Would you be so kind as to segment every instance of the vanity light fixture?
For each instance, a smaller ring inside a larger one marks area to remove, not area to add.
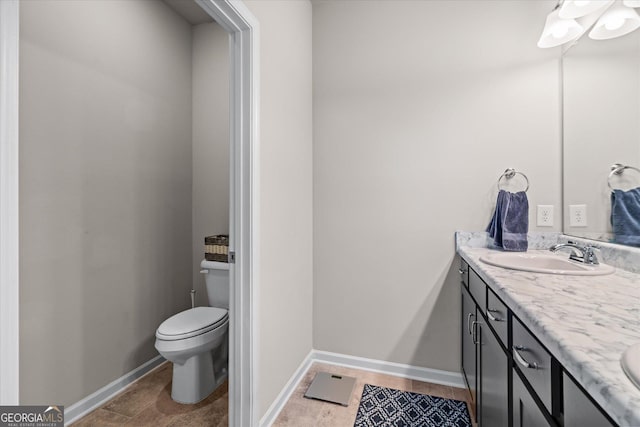
[[[589,34],[589,37],[596,40],[604,40],[622,36],[631,32],[640,27],[640,17],[634,9],[626,6],[621,2],[617,2],[606,11],[598,20]]]
[[[559,15],[560,12],[559,3],[554,10],[547,16],[546,22],[541,36],[537,44],[538,47],[543,48],[549,48],[558,46],[575,39],[583,33],[584,29],[575,19],[562,19]]]
[[[561,6],[559,16],[564,19],[570,19],[579,18],[590,14],[611,4],[615,0],[565,0]]]
[[[559,46],[566,43],[577,40],[590,29],[589,37],[596,40],[604,40],[622,36],[640,28],[640,16],[634,8],[640,8],[640,0],[558,0],[556,7],[547,17],[542,34],[537,44],[539,48],[549,48]]]

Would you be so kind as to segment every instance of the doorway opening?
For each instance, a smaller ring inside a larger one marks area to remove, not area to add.
[[[224,0],[197,0],[198,4],[229,34],[230,66],[230,202],[232,214],[229,218],[231,240],[229,250],[235,253],[236,263],[232,266],[230,276],[230,342],[229,355],[230,381],[229,388],[230,402],[229,425],[254,425],[253,372],[254,324],[253,295],[259,266],[257,256],[258,221],[257,172],[258,122],[257,21],[243,4]],[[28,261],[19,246],[20,214],[19,195],[21,186],[29,183],[18,180],[22,172],[28,172],[28,168],[20,168],[18,152],[21,148],[17,130],[21,129],[18,113],[19,73],[18,53],[20,49],[20,9],[18,0],[0,1],[0,65],[3,71],[0,75],[0,174],[0,288],[0,302],[0,405],[22,404],[20,396],[20,363],[26,355],[20,351],[20,325],[27,332],[31,319],[38,319],[37,306],[24,306],[21,302],[23,292],[19,276],[21,263]],[[100,252],[114,244],[106,233],[92,251],[84,251],[81,256],[92,258],[97,269],[90,274],[101,274],[110,266],[100,264],[104,254]],[[141,120],[132,120],[132,126],[144,126],[150,112],[134,101],[123,113]],[[67,146],[66,154],[82,164],[79,147]],[[106,304],[111,296],[108,287],[100,287]],[[80,133],[86,122],[80,121],[79,126],[69,128]],[[75,381],[88,381],[87,373],[75,377]],[[52,57],[50,72],[56,72],[56,58]],[[58,177],[64,182],[66,170],[60,168]],[[74,245],[80,242],[69,239],[58,243]],[[75,234],[82,237],[78,230],[69,230],[68,236]],[[64,30],[66,24],[60,20],[56,23]],[[128,149],[122,141],[117,141],[123,150]],[[85,69],[93,64],[78,64]],[[90,175],[100,170],[86,170]],[[81,98],[83,93],[70,94]],[[142,57],[150,52],[138,52]],[[84,78],[80,69],[77,77]],[[93,188],[99,194],[101,188]],[[115,27],[112,34],[118,35]]]

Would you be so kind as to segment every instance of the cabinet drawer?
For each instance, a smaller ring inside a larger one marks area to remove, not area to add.
[[[512,329],[513,339],[513,348],[511,349],[514,361],[514,365],[517,366],[536,393],[549,412],[551,413],[552,409],[551,388],[551,356],[537,340],[525,328],[517,318],[513,317],[513,325]]]
[[[508,325],[507,321],[508,317],[508,309],[496,295],[489,288],[487,291],[487,301],[486,308],[487,320],[497,335],[503,346],[507,349],[508,343]]]
[[[459,272],[461,276],[461,281],[468,289],[468,277],[469,267],[467,263],[464,259],[461,259]]]
[[[482,279],[477,275],[473,269],[469,269],[469,290],[476,302],[479,307],[480,311],[484,314],[486,309],[486,286]]]

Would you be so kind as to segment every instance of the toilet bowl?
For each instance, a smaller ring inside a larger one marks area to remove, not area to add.
[[[157,329],[155,347],[162,356],[173,363],[173,375],[171,396],[174,401],[188,404],[197,403],[205,398],[224,382],[227,376],[228,354],[228,264],[216,262],[204,261],[200,264],[205,274],[209,302],[219,306],[196,307],[176,314],[163,322]]]

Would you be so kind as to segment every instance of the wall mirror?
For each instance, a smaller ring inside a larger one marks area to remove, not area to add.
[[[637,226],[620,225],[620,204],[615,205],[616,226],[612,228],[612,189],[625,190],[625,194],[615,193],[618,201],[634,193],[640,184],[640,31],[636,31],[625,36],[608,40],[595,40],[585,37],[565,52],[562,59],[563,81],[563,232],[568,235],[636,246],[640,246],[640,234]],[[640,211],[632,207],[631,214],[640,225]],[[630,167],[615,172],[611,170],[613,163]],[[631,236],[622,235],[626,228]]]

